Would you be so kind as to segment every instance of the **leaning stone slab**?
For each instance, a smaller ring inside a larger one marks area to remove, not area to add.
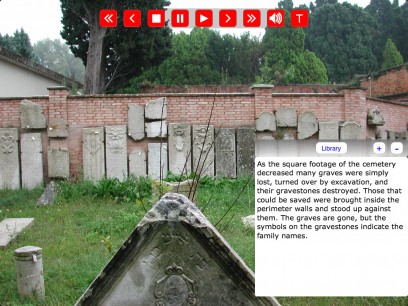
[[[297,138],[301,140],[311,137],[313,135],[318,132],[318,120],[316,116],[313,112],[307,111],[308,112],[304,112],[299,116],[298,121],[298,134]]]
[[[146,177],[147,175],[146,162],[146,155],[145,151],[137,150],[133,150],[129,155],[129,171],[130,175],[132,175],[136,177]]]
[[[319,122],[319,132],[318,139],[321,140],[338,140],[339,138],[339,126],[338,122]]]
[[[21,232],[25,229],[33,224],[34,220],[34,218],[9,218],[0,222],[0,249],[5,249],[11,241],[15,239],[18,235]]]
[[[257,117],[256,122],[256,130],[259,131],[276,131],[276,119],[274,114],[270,112],[263,112]]]
[[[161,179],[163,180],[167,175],[168,168],[167,151],[167,144],[161,143],[163,144],[157,143],[148,143],[148,176],[152,179],[158,181]]]
[[[40,198],[38,200],[36,204],[38,206],[46,206],[53,205],[55,200],[56,192],[56,185],[54,181],[51,181],[47,186]]]
[[[105,128],[106,138],[106,173],[108,178],[116,178],[122,181],[126,179],[128,175],[127,158],[127,145],[126,126],[108,126]]]
[[[6,188],[13,189],[20,189],[20,164],[19,160],[18,137],[18,129],[14,128],[0,128],[0,189]]]
[[[64,120],[60,118],[53,118],[55,119],[51,119],[50,123],[49,123],[47,131],[48,137],[53,138],[64,138],[68,137],[68,135],[67,122]]]
[[[277,127],[296,127],[297,125],[297,119],[296,110],[293,108],[278,108],[275,113]]]
[[[361,139],[361,126],[358,124],[354,122],[344,122],[340,127],[340,139],[343,140],[356,140]]]
[[[216,177],[236,177],[236,152],[235,143],[236,145],[235,136],[235,129],[229,128],[220,128],[215,130],[216,136],[215,142],[216,172]]]
[[[251,128],[238,128],[237,131],[237,176],[247,175],[251,175],[254,173],[255,163],[255,141],[256,137],[255,133],[255,129]]]
[[[265,305],[280,305],[276,299],[268,297],[255,297],[254,274],[229,245],[217,230],[205,217],[197,207],[183,195],[168,193],[149,211],[115,255],[78,301],[76,305],[135,305],[139,306],[152,305],[232,305],[236,306]]]
[[[145,108],[145,118],[151,120],[157,120],[166,119],[167,117],[167,103],[166,98],[158,98],[160,99],[153,100],[146,103]]]
[[[42,141],[40,133],[30,133],[26,134],[22,134],[21,139],[21,161],[22,187],[28,189],[32,189],[42,184],[43,182],[43,160]]]
[[[65,148],[61,149],[50,148],[49,150],[48,148],[48,176],[51,178],[65,178],[69,177],[69,153],[68,149]]]
[[[208,176],[214,176],[214,126],[200,125],[193,125],[193,171],[201,177]]]
[[[99,180],[105,177],[105,157],[104,134],[104,127],[96,127],[94,128],[85,128],[82,130],[83,148],[83,171],[85,180]]]
[[[169,125],[169,135],[168,139],[169,147],[169,169],[172,173],[177,175],[184,174],[189,174],[191,171],[191,125],[188,123],[173,123]]]
[[[161,121],[157,121],[146,123],[145,124],[146,133],[148,138],[163,138],[167,137],[167,121],[165,120]]]
[[[144,123],[144,106],[139,105],[135,104],[128,104],[128,134],[132,139],[136,141],[141,140],[143,139],[145,135],[144,128],[145,128]]]
[[[372,108],[374,109],[370,109],[368,113],[367,120],[368,125],[381,126],[385,124],[385,121],[379,109],[377,108]]]
[[[44,114],[40,105],[31,101],[27,100],[23,100],[20,104],[20,111],[21,128],[26,129],[42,129],[46,128],[46,120]]]

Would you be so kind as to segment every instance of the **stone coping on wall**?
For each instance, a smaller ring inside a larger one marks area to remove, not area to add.
[[[21,97],[0,97],[0,101],[11,100],[18,100],[20,101],[26,99],[30,100],[33,99],[49,99],[49,96],[47,95],[40,95],[42,96],[37,96],[25,97],[27,96]]]
[[[365,99],[377,102],[388,103],[386,104],[391,104],[395,105],[408,107],[408,104],[403,102],[394,101],[388,100],[377,98],[368,98],[368,97]]]
[[[306,96],[309,97],[344,97],[344,94],[338,93],[272,93],[271,96],[276,97],[293,97],[291,96],[300,97]]]
[[[249,93],[169,93],[147,94],[124,94],[92,95],[83,95],[73,96],[71,95],[67,96],[67,99],[76,99],[80,98],[81,99],[104,98],[126,98],[139,97],[137,98],[144,97],[182,97],[215,97],[213,96],[220,97],[229,96],[233,97],[242,96],[255,96],[255,93],[247,92]]]

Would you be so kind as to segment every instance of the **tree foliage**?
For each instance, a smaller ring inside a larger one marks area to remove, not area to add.
[[[398,66],[403,64],[403,59],[401,54],[396,47],[394,43],[391,39],[388,39],[383,52],[383,58],[382,69],[387,69],[393,67]]]
[[[0,33],[0,47],[3,47],[16,54],[29,59],[34,59],[33,48],[30,41],[29,35],[21,28],[20,30],[16,30],[12,36],[7,34],[3,36]]]

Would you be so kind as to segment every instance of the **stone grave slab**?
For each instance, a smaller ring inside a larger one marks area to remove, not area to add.
[[[370,109],[368,113],[367,120],[368,125],[381,126],[385,124],[385,122],[384,118],[381,113],[381,111],[377,108],[372,108],[374,109]]]
[[[275,113],[276,119],[276,123],[277,127],[296,127],[297,125],[297,119],[296,110],[293,108],[278,108]]]
[[[105,177],[105,157],[104,134],[104,127],[96,127],[94,128],[85,128],[82,130],[83,152],[83,171],[85,180],[99,180]]]
[[[54,181],[51,181],[47,186],[43,193],[38,200],[36,204],[38,206],[44,206],[53,205],[54,203],[57,190],[55,189],[57,189],[56,185]]]
[[[138,177],[143,176],[141,177],[146,177],[147,175],[146,155],[145,151],[139,150],[133,150],[129,155],[129,174]]]
[[[148,138],[163,138],[167,137],[167,121],[165,120],[161,121],[157,121],[145,123],[145,127],[146,133]]]
[[[255,133],[255,129],[251,128],[238,128],[237,131],[237,176],[247,175],[251,175],[254,173],[255,159],[255,141],[256,137]]]
[[[169,125],[169,135],[168,139],[169,149],[169,169],[172,173],[177,175],[184,174],[189,174],[191,171],[191,124],[187,123],[173,123]]]
[[[395,139],[401,139],[401,133],[399,132],[395,132]]]
[[[214,126],[211,125],[207,127],[207,125],[193,125],[193,171],[198,175],[202,177],[207,176],[214,176]]]
[[[119,126],[109,126],[105,127],[106,139],[106,174],[108,178],[117,178],[121,181],[126,179],[128,175],[127,158],[127,143],[126,126],[121,125]]]
[[[19,159],[18,138],[18,128],[0,128],[0,188],[19,189],[20,187],[20,163]]]
[[[361,126],[358,124],[354,122],[344,122],[340,127],[340,139],[343,140],[356,140],[361,139]]]
[[[384,140],[388,138],[388,134],[386,130],[381,129],[377,131],[376,135],[376,139],[382,139]]]
[[[404,140],[408,139],[408,131],[404,131],[402,132],[401,133],[401,139],[405,139]]]
[[[46,128],[46,120],[40,104],[35,103],[29,100],[23,100],[20,104],[20,114],[21,128],[26,129],[42,129]]]
[[[51,178],[65,178],[69,177],[69,153],[68,149],[64,148],[49,148],[48,151],[48,176]]]
[[[40,133],[30,133],[26,134],[21,134],[21,165],[22,187],[28,189],[32,189],[42,184],[43,182],[43,162],[42,139]]]
[[[136,141],[141,140],[144,138],[145,134],[144,117],[144,106],[139,105],[135,104],[128,104],[128,134],[132,139]]]
[[[236,145],[235,129],[231,128],[220,128],[215,130],[216,136],[215,141],[216,177],[236,177],[236,150],[235,143]]]
[[[274,114],[270,112],[263,112],[257,117],[256,122],[256,130],[259,131],[276,131],[276,119]]]
[[[395,132],[393,131],[387,131],[388,139],[393,140],[395,140]]]
[[[161,143],[148,143],[148,176],[152,179],[158,181],[162,178],[163,179],[166,177],[168,169],[167,150],[167,144],[165,143],[159,144]]]
[[[338,140],[339,138],[339,126],[338,122],[319,122],[319,132],[318,139],[321,140]]]
[[[308,112],[304,112],[299,116],[298,121],[298,128],[297,126],[298,133],[297,138],[301,140],[308,138],[312,136],[316,133],[318,132],[318,120],[316,116],[313,112],[307,111]]]
[[[25,229],[33,224],[34,220],[34,218],[8,218],[0,222],[0,249],[4,249],[8,246],[11,241],[15,239],[18,235],[20,233]]]
[[[229,245],[217,230],[191,201],[181,194],[168,193],[149,211],[111,260],[78,301],[75,305],[132,305],[136,306],[157,305],[195,305],[199,306],[210,305],[232,305],[236,306],[265,305],[279,305],[278,301],[271,297],[255,297],[254,274]]]
[[[53,138],[64,138],[68,137],[68,135],[67,122],[64,120],[60,118],[55,118],[51,119],[48,126],[47,133],[48,137]]]
[[[167,103],[166,98],[160,98],[158,99],[152,100],[146,103],[145,108],[145,118],[149,120],[157,120],[166,119],[167,117]]]

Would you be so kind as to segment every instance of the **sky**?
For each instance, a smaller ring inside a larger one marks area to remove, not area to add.
[[[16,29],[23,28],[29,35],[32,43],[47,38],[53,39],[57,38],[61,39],[60,32],[62,28],[61,19],[60,0],[0,0],[0,32],[2,35],[7,34],[13,34]],[[169,8],[258,8],[265,8],[272,9],[277,7],[278,0],[223,0],[225,1],[215,0],[198,1],[190,0],[170,0],[172,3]],[[370,0],[350,0],[347,2],[364,7],[368,5]],[[221,34],[229,33],[238,35],[249,29],[235,30],[221,30]],[[311,0],[294,0],[294,5],[309,4]],[[252,35],[257,35],[262,33],[263,29],[251,30]]]

